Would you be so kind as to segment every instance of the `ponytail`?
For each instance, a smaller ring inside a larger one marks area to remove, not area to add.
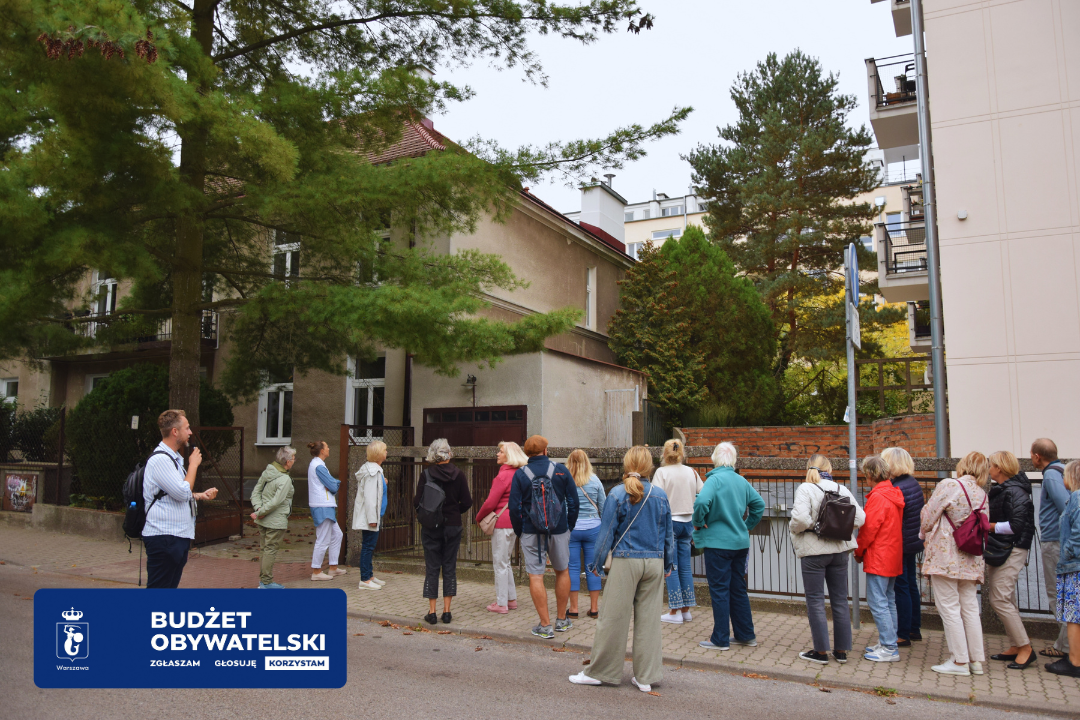
[[[651,476],[654,468],[651,454],[646,446],[633,446],[625,455],[623,461],[623,484],[632,504],[636,504],[641,501],[644,496],[644,490],[641,478]]]
[[[813,484],[819,484],[822,478],[832,480],[831,472],[832,468],[830,461],[824,455],[818,454],[813,454],[808,461],[805,482]]]

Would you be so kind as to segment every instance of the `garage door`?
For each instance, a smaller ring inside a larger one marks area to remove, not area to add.
[[[511,441],[522,445],[526,438],[527,406],[497,406],[472,408],[424,408],[423,444],[427,445],[439,438],[446,438],[452,446],[493,446],[502,441]]]

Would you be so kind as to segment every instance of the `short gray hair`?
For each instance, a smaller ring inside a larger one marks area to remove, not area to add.
[[[276,460],[279,464],[283,465],[295,458],[296,450],[290,446],[285,446],[278,449],[276,455]]]
[[[453,453],[449,444],[445,438],[440,438],[433,441],[429,447],[426,459],[428,463],[440,463],[445,462],[453,458]]]
[[[722,442],[716,446],[711,456],[714,467],[729,467],[734,468],[737,460],[737,451],[734,445],[728,442]]]

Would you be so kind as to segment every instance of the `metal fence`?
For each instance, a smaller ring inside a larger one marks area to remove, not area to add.
[[[874,60],[875,91],[874,95],[876,106],[880,108],[889,107],[916,101],[916,77],[914,55],[909,53]]]
[[[895,222],[893,223],[879,223],[883,226],[886,261],[886,271],[888,275],[900,275],[911,272],[927,272],[927,256],[925,227],[907,222]]]
[[[243,502],[244,433],[243,427],[201,427],[194,429],[193,436],[203,455],[203,461],[198,468],[194,488],[195,492],[202,492],[212,487],[218,488],[218,493],[214,500],[198,502],[195,531],[195,543],[199,544],[243,534],[245,512]]]

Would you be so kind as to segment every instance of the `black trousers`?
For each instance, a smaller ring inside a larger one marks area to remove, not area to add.
[[[164,588],[168,589],[177,588],[187,561],[191,539],[168,535],[158,535],[143,537],[147,560],[147,588]]]
[[[429,599],[438,598],[439,575],[441,570],[443,583],[443,597],[456,597],[456,572],[457,556],[463,530],[462,526],[444,526],[436,529],[423,528],[421,535],[426,568],[426,575],[423,590],[423,597]]]

